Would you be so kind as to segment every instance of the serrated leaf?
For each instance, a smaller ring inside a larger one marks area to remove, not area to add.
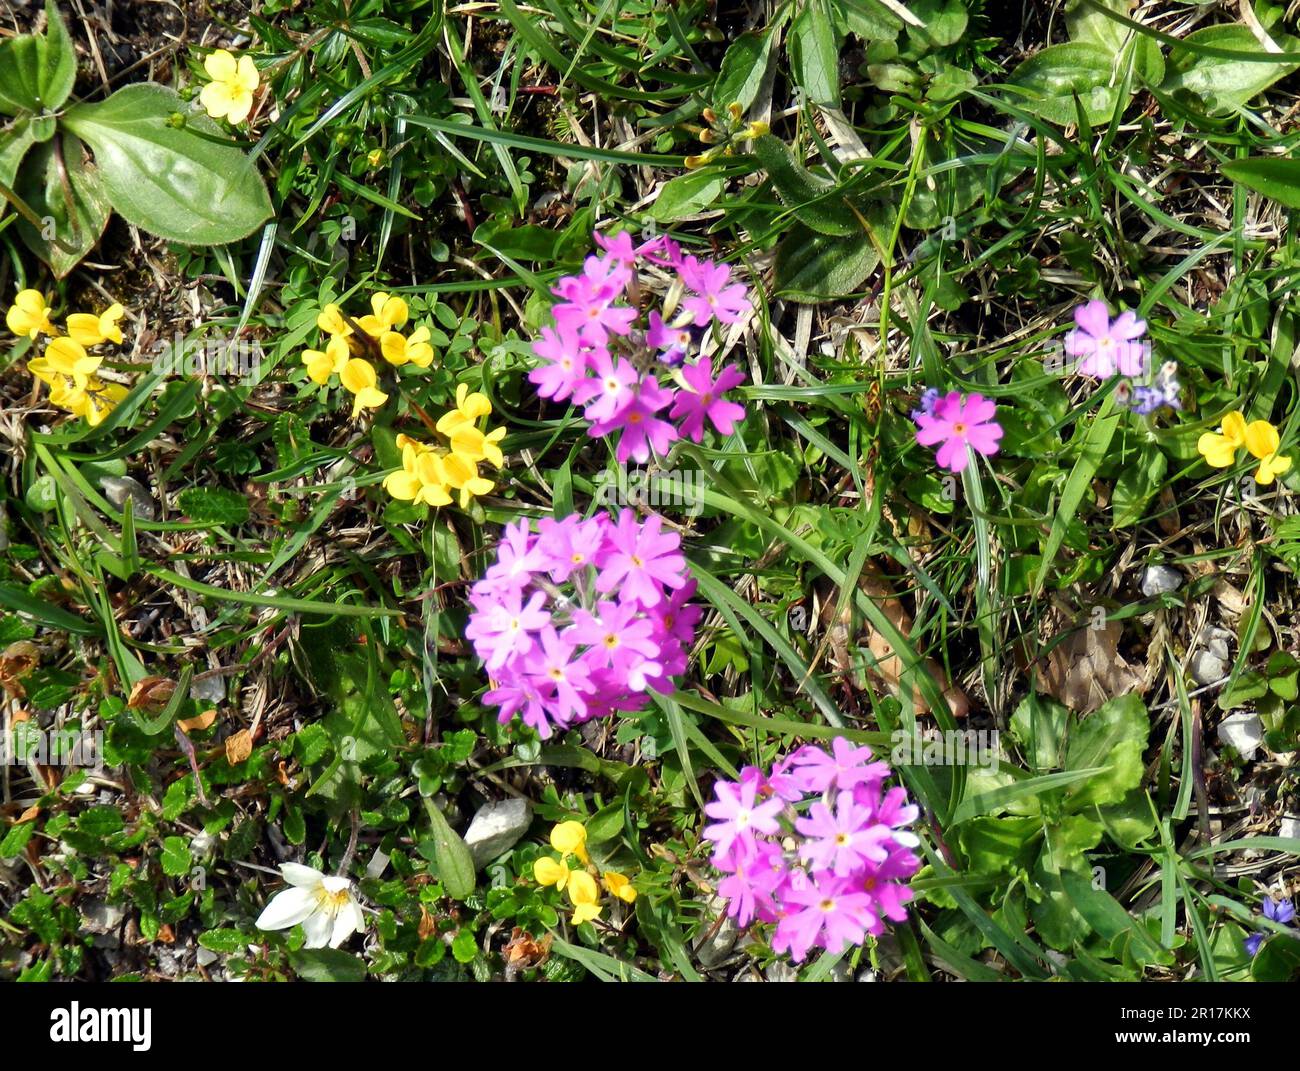
[[[358,957],[339,949],[324,948],[314,949],[305,948],[289,954],[290,963],[297,975],[306,981],[321,982],[359,982],[364,980],[367,970],[365,962]]]
[[[52,0],[46,0],[48,23],[45,34],[18,36],[0,44],[0,114],[17,115],[23,111],[33,112],[54,111],[63,105],[73,88],[76,70],[76,53],[62,18]]]
[[[243,238],[259,227],[273,212],[268,192],[252,161],[203,114],[194,114],[174,91],[150,82],[124,86],[103,102],[75,104],[65,115],[66,126],[92,147],[104,187],[115,210],[131,223],[164,238],[189,244],[223,244]],[[173,114],[186,113],[183,127],[171,125]]]
[[[1143,767],[1142,758],[1150,728],[1149,718],[1145,705],[1135,692],[1109,700],[1081,722],[1071,733],[1066,755],[1066,769],[1073,770],[1094,767],[1108,768],[1066,793],[1070,809],[1075,810],[1093,805],[1119,802],[1141,782]]]
[[[184,876],[189,874],[193,859],[189,844],[184,838],[177,836],[171,836],[164,839],[161,855],[161,865],[164,873],[171,877],[177,877]]]
[[[249,518],[249,506],[245,497],[231,490],[220,488],[187,488],[177,495],[177,506],[184,515],[197,522],[226,526],[239,525]]]

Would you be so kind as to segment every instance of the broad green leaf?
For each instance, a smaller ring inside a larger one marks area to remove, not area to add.
[[[1118,803],[1141,782],[1143,767],[1142,758],[1150,728],[1149,717],[1142,699],[1134,692],[1111,700],[1081,721],[1071,734],[1066,753],[1066,768],[1072,770],[1099,767],[1109,767],[1104,773],[1098,774],[1067,794],[1071,810],[1095,804]]]
[[[304,980],[316,982],[359,982],[365,979],[367,969],[364,960],[341,949],[325,948],[310,949],[304,948],[289,954],[290,963],[297,975]]]
[[[198,944],[202,947],[218,953],[232,954],[243,950],[248,944],[253,943],[255,939],[233,928],[216,928],[200,934],[198,938]]]
[[[17,115],[23,111],[37,113],[56,110],[63,105],[73,89],[76,70],[76,53],[62,18],[52,0],[46,0],[48,24],[45,34],[18,36],[0,44],[0,114]]]
[[[105,189],[115,210],[130,222],[160,237],[189,244],[223,244],[246,237],[273,213],[269,195],[253,161],[222,135],[216,124],[202,114],[194,114],[174,91],[149,82],[125,86],[101,103],[74,105],[65,116],[65,124],[92,147]],[[173,125],[173,116],[186,112],[183,125]]]
[[[1206,55],[1185,49],[1172,48],[1167,74],[1160,88],[1164,94],[1186,89],[1204,98],[1212,112],[1229,112],[1245,105],[1264,90],[1299,66],[1295,63],[1265,62],[1232,59],[1216,55]],[[1184,39],[1187,44],[1263,56],[1267,54],[1248,26],[1233,23],[1211,26],[1193,32]],[[1273,39],[1284,50],[1295,51],[1300,42],[1288,35],[1273,34]]]
[[[1234,160],[1220,165],[1219,171],[1235,182],[1266,196],[1288,208],[1300,209],[1300,161],[1287,157],[1271,156]]]
[[[946,47],[957,43],[965,33],[969,19],[964,0],[912,0],[906,7],[925,24],[924,29],[909,26],[909,35],[919,38],[934,47]]]
[[[811,101],[817,104],[836,108],[840,106],[838,63],[839,52],[835,37],[835,30],[824,0],[808,0],[790,26],[789,51],[796,83],[804,90]]]
[[[1027,873],[1037,853],[1037,844],[1042,835],[1043,823],[1039,817],[977,817],[964,822],[957,828],[957,838],[966,862],[963,873],[974,875]]]
[[[425,803],[432,827],[435,861],[439,878],[448,895],[455,899],[464,900],[475,890],[475,870],[471,854],[463,839],[450,827],[445,818],[432,800],[426,798]]]
[[[183,489],[177,496],[177,506],[184,515],[195,521],[214,525],[231,526],[241,524],[248,519],[250,510],[246,497],[236,492],[221,488],[196,488]]]
[[[1140,522],[1145,515],[1147,505],[1159,490],[1167,471],[1167,457],[1156,447],[1138,449],[1138,453],[1127,461],[1115,485],[1112,497],[1112,526],[1116,529],[1128,527]]]
[[[57,141],[51,140],[37,146],[28,155],[20,171],[15,191],[41,220],[40,228],[21,217],[17,224],[20,235],[31,250],[51,267],[57,278],[65,277],[99,240],[107,224],[110,213],[109,201],[96,166],[87,160],[84,148],[78,138],[65,134]],[[63,166],[61,171],[56,148],[61,149]]]
[[[801,223],[821,234],[844,237],[863,234],[862,224],[843,196],[836,193],[836,184],[809,171],[785,142],[767,133],[754,141],[752,152],[766,170],[780,199]]]
[[[1019,800],[1040,797],[1045,793],[1090,779],[1102,771],[1098,769],[1082,768],[1075,770],[1057,772],[1029,778],[982,792],[968,793],[954,811],[951,818],[951,823],[959,823],[976,816],[993,813]]]
[[[1076,95],[1090,123],[1101,123],[1110,118],[1116,104],[1118,89],[1111,84],[1115,77],[1115,54],[1100,45],[1085,42],[1073,42],[1046,47],[1017,67],[1008,83],[1019,90],[1012,100],[1032,113],[1060,125],[1077,122]]]
[[[675,177],[663,186],[650,211],[650,215],[657,221],[668,223],[694,216],[712,204],[722,192],[725,178],[712,169],[700,169]]]
[[[718,78],[715,84],[712,98],[714,110],[721,114],[732,104],[738,104],[743,111],[748,109],[760,87],[771,58],[773,34],[769,31],[763,33],[751,32],[742,34],[728,48],[723,58]]]
[[[164,839],[161,855],[161,865],[165,874],[172,877],[188,875],[193,859],[189,844],[185,838],[178,836],[171,836]]]
[[[1173,955],[1157,943],[1140,921],[1134,918],[1106,890],[1094,888],[1090,880],[1078,872],[1063,870],[1060,875],[1062,888],[1072,904],[1093,930],[1116,947],[1116,941],[1124,941],[1137,963],[1144,965],[1151,963],[1167,965],[1173,962]]]
[[[1251,976],[1255,981],[1284,982],[1300,977],[1300,939],[1284,934],[1274,934],[1267,937],[1251,964]]]
[[[9,129],[0,132],[0,184],[13,187],[18,171],[18,167],[28,150],[37,140],[37,131],[33,120],[29,117],[22,117],[15,121]]]
[[[1034,771],[1057,770],[1062,764],[1064,745],[1068,729],[1069,713],[1065,707],[1042,695],[1031,693],[1017,706],[1010,723],[1012,733]]]
[[[1084,0],[1067,0],[1065,18],[1071,41],[1097,44],[1115,52],[1119,51],[1129,32],[1126,27],[1099,11]],[[1122,15],[1129,15],[1135,0],[1098,0],[1101,6]]]
[[[775,281],[777,295],[812,304],[840,298],[855,291],[877,266],[880,260],[879,253],[867,234],[841,238],[818,234],[802,224],[796,224],[778,247]]]

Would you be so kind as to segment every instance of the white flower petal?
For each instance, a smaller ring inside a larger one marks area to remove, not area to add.
[[[331,893],[336,893],[346,891],[350,892],[353,882],[349,879],[344,877],[332,876],[328,876],[321,879],[321,883],[325,890]]]
[[[317,899],[313,893],[303,888],[290,888],[280,892],[270,900],[255,924],[261,930],[278,930],[287,929],[303,921],[316,909]]]
[[[364,928],[364,921],[357,903],[350,901],[339,910],[334,922],[329,944],[333,948],[338,948],[356,931]]]
[[[286,881],[295,886],[302,888],[316,887],[326,878],[322,872],[310,867],[296,863],[282,863],[279,870]]]
[[[333,917],[329,913],[322,911],[317,911],[304,920],[302,924],[306,939],[304,943],[307,948],[323,948],[329,943],[334,925]]]

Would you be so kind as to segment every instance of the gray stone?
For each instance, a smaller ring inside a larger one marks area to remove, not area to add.
[[[1197,651],[1191,659],[1190,668],[1191,674],[1195,682],[1201,685],[1209,685],[1221,681],[1227,674],[1227,663],[1210,650],[1204,648]]]
[[[126,476],[106,476],[100,478],[100,484],[106,497],[116,508],[121,509],[128,497],[132,500],[134,515],[138,518],[151,521],[156,518],[156,510],[153,498],[144,486],[132,477]]]
[[[528,829],[532,819],[531,806],[527,800],[518,797],[505,800],[490,802],[478,810],[465,834],[464,839],[471,852],[477,870],[515,845]]]
[[[1300,816],[1288,815],[1284,815],[1279,826],[1278,836],[1284,838],[1300,838]]]
[[[1233,747],[1244,760],[1249,761],[1253,758],[1263,738],[1263,725],[1258,714],[1251,712],[1243,712],[1228,716],[1218,725],[1217,736],[1222,743]]]
[[[190,687],[190,698],[197,702],[216,705],[224,701],[226,693],[226,688],[223,676],[219,673],[211,676],[201,676],[193,680]]]
[[[1143,572],[1140,583],[1140,589],[1144,596],[1152,597],[1158,594],[1171,592],[1180,587],[1183,581],[1183,577],[1181,573],[1171,567],[1162,565],[1149,565]]]
[[[711,969],[724,962],[733,951],[741,934],[733,919],[729,916],[723,915],[720,924],[716,916],[725,910],[725,901],[716,896],[709,906],[714,915],[714,920],[703,932],[701,939],[694,947],[700,966],[706,969]]]

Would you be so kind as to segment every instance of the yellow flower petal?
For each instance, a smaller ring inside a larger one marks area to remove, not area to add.
[[[1289,456],[1280,456],[1273,454],[1261,460],[1260,464],[1255,477],[1257,483],[1261,485],[1271,485],[1274,481],[1275,477],[1288,471],[1291,466],[1291,460]]]
[[[604,882],[611,895],[628,903],[634,902],[638,896],[637,891],[632,885],[630,879],[620,873],[607,871],[603,875]]]
[[[600,906],[596,904],[583,903],[576,905],[571,917],[572,924],[576,926],[599,918],[601,911]]]
[[[317,325],[319,329],[333,335],[347,336],[353,333],[353,328],[344,317],[341,309],[337,304],[329,303],[323,307],[317,318]]]
[[[421,491],[421,484],[417,476],[410,472],[399,470],[391,473],[385,477],[383,484],[386,491],[395,498],[405,501],[413,501]]]
[[[1224,418],[1220,431],[1236,447],[1244,445],[1246,437],[1246,423],[1243,416],[1240,412],[1235,411],[1230,413]]]
[[[1197,447],[1199,452],[1210,466],[1217,468],[1227,468],[1233,464],[1238,444],[1223,435],[1210,432],[1206,432],[1199,437]]]
[[[200,93],[200,102],[210,117],[217,119],[225,118],[230,112],[234,103],[234,95],[227,83],[214,81],[204,86]]]
[[[210,78],[217,82],[226,82],[235,78],[238,68],[235,58],[228,50],[218,49],[209,54],[203,61],[204,68]]]
[[[1267,421],[1263,420],[1254,420],[1245,428],[1244,437],[1244,445],[1255,458],[1264,459],[1276,453],[1280,445],[1280,438],[1277,428]]]
[[[251,57],[246,54],[240,56],[233,80],[238,86],[250,95],[258,88],[260,79],[256,66]]]
[[[13,334],[20,336],[25,335],[34,340],[41,334],[53,335],[57,333],[49,318],[49,308],[44,295],[39,291],[32,289],[25,289],[17,294],[13,303],[6,315],[6,325]]]
[[[581,854],[584,850],[587,837],[586,830],[582,823],[574,820],[558,823],[552,830],[550,836],[550,843],[555,850],[564,854]]]
[[[355,419],[363,409],[373,409],[381,407],[388,400],[388,395],[372,387],[365,387],[356,393],[351,416]]]
[[[243,122],[251,112],[254,100],[252,93],[236,89],[231,92],[231,101],[226,116],[227,120],[232,124],[238,124]]]
[[[575,870],[570,873],[567,892],[574,905],[587,904],[595,904],[599,902],[599,888],[595,879],[590,874],[583,870]]]
[[[377,381],[377,373],[373,366],[366,360],[359,358],[350,358],[339,373],[342,385],[351,393],[356,394],[368,388],[373,388]]]
[[[540,857],[535,861],[533,866],[534,880],[544,886],[555,885],[562,890],[567,883],[570,873],[569,867],[560,861],[549,857]]]

